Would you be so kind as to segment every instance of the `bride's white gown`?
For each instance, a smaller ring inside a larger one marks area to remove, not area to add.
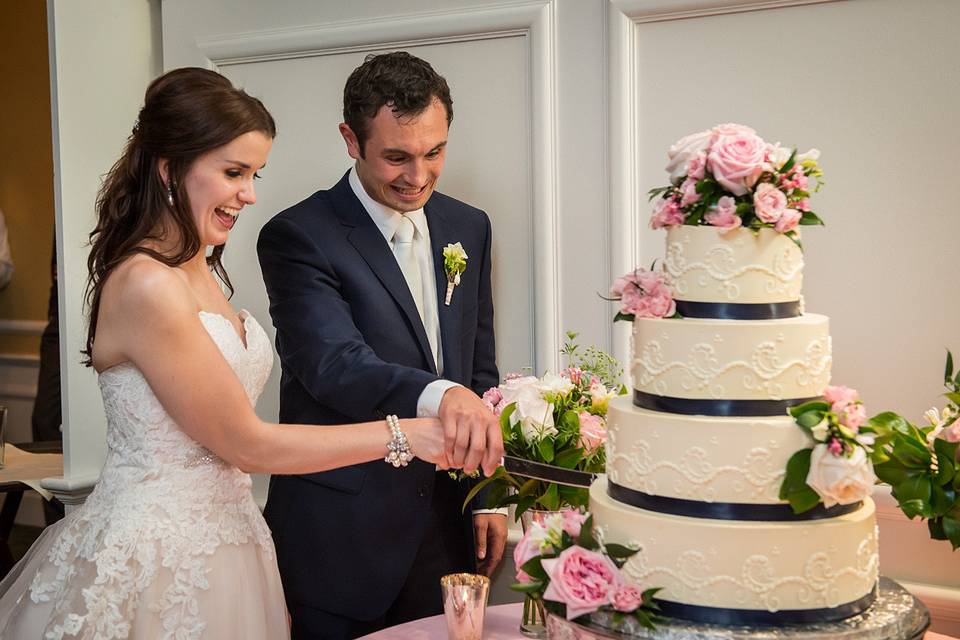
[[[99,381],[107,418],[108,455],[99,482],[85,503],[46,531],[0,585],[0,638],[21,640],[74,638],[87,639],[272,639],[289,637],[283,596],[271,535],[252,497],[250,477],[192,440],[170,418],[137,368],[127,362],[102,372]],[[228,318],[201,311],[201,321],[240,380],[253,404],[261,392],[272,367],[273,354],[269,339],[254,318],[243,312],[246,348]]]

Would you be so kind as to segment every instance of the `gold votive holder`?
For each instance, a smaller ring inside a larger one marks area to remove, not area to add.
[[[457,573],[441,577],[441,586],[444,610],[449,640],[481,640],[485,610],[490,586],[490,579],[482,575],[466,573]]]

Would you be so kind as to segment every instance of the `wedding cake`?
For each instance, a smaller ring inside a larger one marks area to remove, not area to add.
[[[831,344],[827,316],[804,312],[801,292],[803,259],[798,232],[772,228],[738,228],[740,219],[721,226],[667,223],[667,244],[663,270],[672,290],[676,316],[633,318],[631,364],[633,394],[612,400],[608,413],[607,472],[590,487],[590,509],[603,538],[635,545],[641,550],[622,567],[626,578],[640,588],[663,587],[657,597],[664,615],[718,624],[787,624],[841,619],[864,611],[873,600],[878,577],[878,552],[874,502],[868,497],[848,504],[820,505],[798,514],[779,495],[790,456],[814,443],[787,412],[789,407],[820,398],[831,379]]]

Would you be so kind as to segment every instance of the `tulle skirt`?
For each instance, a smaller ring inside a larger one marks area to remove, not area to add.
[[[183,571],[172,571],[159,562],[152,578],[135,589],[125,589],[123,598],[112,598],[104,592],[103,567],[86,560],[79,554],[71,558],[51,558],[50,553],[58,539],[69,527],[75,512],[45,530],[25,556],[0,583],[0,638],[7,640],[62,639],[104,640],[126,638],[135,640],[174,639],[252,640],[289,638],[289,625],[280,577],[273,551],[253,541],[235,544],[219,544],[204,554],[200,576],[190,576],[191,585],[202,584],[201,588],[180,589],[178,583],[184,580]],[[120,543],[137,546],[131,558],[158,558],[162,552],[157,541],[127,540]],[[30,587],[54,581],[59,572],[62,586],[56,593],[45,593]]]

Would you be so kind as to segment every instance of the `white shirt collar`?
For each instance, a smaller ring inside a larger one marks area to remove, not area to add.
[[[376,201],[366,192],[357,175],[356,168],[352,167],[349,173],[348,181],[354,193],[379,229],[386,240],[390,243],[403,215],[410,219],[423,238],[429,240],[429,231],[424,212],[422,208],[403,214],[388,207]]]

